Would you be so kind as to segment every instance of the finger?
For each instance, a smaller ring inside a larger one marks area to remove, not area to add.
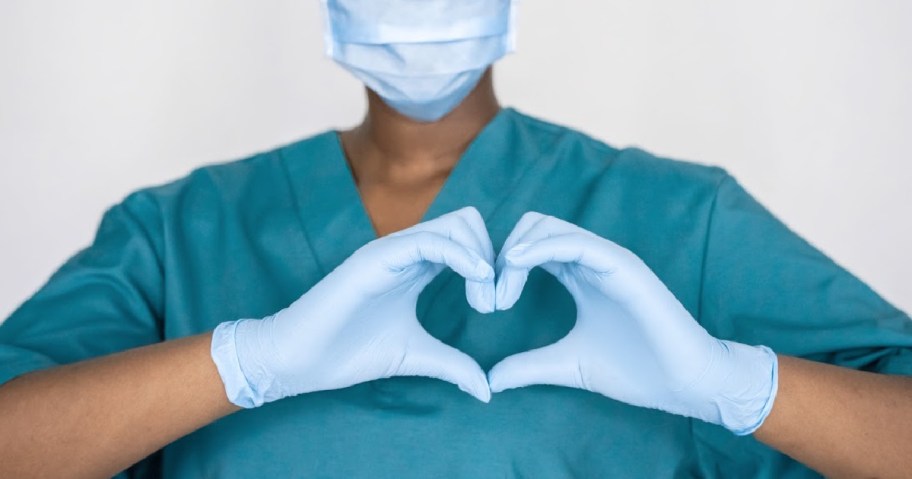
[[[574,263],[584,247],[579,241],[565,241],[572,234],[544,239],[535,243],[520,243],[510,250],[502,253],[504,260],[504,266],[500,273],[495,289],[495,304],[498,310],[509,309],[519,300],[531,269],[541,266],[558,279],[566,287],[570,289],[564,281],[564,276],[559,274],[558,263]],[[532,248],[531,255],[526,253]]]
[[[493,268],[475,252],[456,242],[438,234],[429,232],[419,232],[390,239],[390,252],[385,259],[387,266],[393,269],[402,270],[423,262],[446,265],[466,279],[474,281],[491,281],[494,275]]]
[[[531,270],[536,267],[549,265],[548,261],[536,262],[529,262],[528,264],[516,263],[512,261],[512,257],[525,251],[531,244],[522,242],[509,250],[501,252],[502,262],[495,287],[495,305],[498,310],[504,310],[512,308],[519,299],[523,291]],[[533,229],[524,236],[527,238],[535,234]],[[549,271],[557,271],[556,266]]]
[[[496,260],[496,270],[498,275],[502,269],[503,263],[503,253],[510,250],[520,242],[520,239],[524,237],[528,231],[545,218],[545,215],[537,212],[527,212],[522,216],[506,239],[501,249],[501,253]]]
[[[702,329],[695,320],[669,322],[654,320],[663,317],[691,318],[690,314],[663,282],[632,252],[610,241],[587,232],[553,237],[535,243],[519,245],[505,255],[507,269],[528,270],[537,266],[542,266],[557,277],[575,297],[578,290],[573,281],[580,278],[596,287],[616,304],[621,305],[635,318],[652,320],[638,321],[645,334],[654,341],[665,341],[669,338],[681,338],[700,333],[697,328]],[[581,269],[571,277],[554,267],[561,264]],[[508,290],[504,295],[509,299],[518,294]]]
[[[393,375],[400,376],[419,376],[435,378],[454,384],[463,391],[486,403],[490,401],[491,394],[485,374],[477,362],[464,353],[451,347],[422,331],[410,340],[404,359],[398,370]]]
[[[493,264],[494,258],[493,245],[483,218],[475,207],[466,207],[454,213],[461,219],[463,226],[462,231],[466,231],[475,238],[476,250],[489,264]],[[495,309],[495,299],[494,280],[487,282],[466,281],[466,297],[468,302],[473,308],[482,313],[492,313]]]
[[[508,263],[505,256],[512,251],[523,248],[530,244],[555,236],[581,232],[585,231],[577,226],[552,216],[531,212],[526,213],[514,229],[499,256],[496,269],[498,279],[495,288],[495,307],[500,310],[510,309],[519,300],[528,277],[529,271],[537,265],[530,267],[517,267]]]
[[[537,349],[517,354],[506,358],[492,368],[488,375],[488,381],[491,392],[496,393],[506,390],[534,385],[549,385],[569,387],[588,390],[587,380],[583,377],[577,356],[572,345],[572,341],[568,337],[556,343]]]
[[[473,207],[466,207],[435,219],[415,226],[396,235],[401,236],[410,232],[432,232],[453,240],[471,250],[486,260],[489,264],[493,264],[494,254],[492,243],[483,219],[477,209]],[[495,308],[493,279],[489,282],[479,282],[466,279],[466,295],[468,303],[475,309],[482,313],[488,313],[493,312]]]
[[[512,308],[519,299],[521,295],[528,278],[531,268],[504,267],[500,272],[494,289],[495,303],[496,310],[506,310]]]
[[[524,289],[531,268],[506,267],[501,271],[495,288],[496,306],[498,310],[504,310],[512,308],[519,299]],[[565,287],[575,300],[579,299],[579,286],[575,280],[579,275],[573,274],[568,270],[569,266],[563,263],[553,262],[547,262],[538,266],[554,277]]]
[[[495,260],[493,245],[485,222],[479,211],[474,207],[469,206],[461,209],[454,213],[465,222],[467,231],[474,236],[477,247],[477,251],[489,264],[493,264]]]
[[[547,217],[539,212],[527,212],[520,219],[506,240],[496,261],[496,267],[497,283],[495,287],[495,309],[500,310],[510,309],[518,300],[527,281],[529,269],[521,268],[508,268],[505,262],[504,253],[512,249],[532,230]]]
[[[517,224],[501,251],[501,256],[506,252],[520,244],[536,242],[554,236],[575,233],[588,233],[587,231],[573,224],[553,216],[545,215],[535,212],[530,212],[525,214],[521,220]]]
[[[567,263],[573,263],[590,269],[598,273],[610,273],[616,271],[619,266],[627,264],[634,258],[632,253],[620,246],[610,241],[592,234],[578,233],[572,233],[543,239],[539,241],[530,243],[523,243],[504,253],[506,267],[518,268],[533,268],[550,262]]]
[[[418,232],[433,232],[450,238],[471,249],[493,265],[494,259],[493,246],[483,219],[477,209],[473,207],[466,207],[441,216],[435,219],[415,225],[405,230],[391,234],[390,236],[402,236]]]
[[[475,310],[483,314],[491,313],[495,311],[495,285],[492,274],[491,280],[483,282],[467,280],[465,284],[467,302]]]

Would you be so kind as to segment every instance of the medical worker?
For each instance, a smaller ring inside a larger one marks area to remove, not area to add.
[[[724,171],[616,147],[499,104],[492,87],[492,65],[515,47],[515,5],[508,0],[326,0],[327,54],[366,84],[369,109],[361,125],[346,131],[331,130],[240,161],[205,167],[176,182],[135,192],[105,213],[93,244],[74,256],[0,327],[0,464],[1,477],[219,477],[422,478],[785,477],[841,476],[908,477],[912,468],[912,378],[912,321],[865,285],[785,227]]]

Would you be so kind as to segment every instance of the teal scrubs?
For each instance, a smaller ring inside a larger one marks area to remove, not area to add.
[[[427,220],[470,204],[478,208],[485,219],[497,251],[521,215],[532,210],[560,217],[623,245],[641,256],[709,333],[724,339],[769,346],[779,353],[883,373],[912,375],[912,321],[777,220],[721,169],[660,158],[636,148],[617,149],[569,129],[506,108],[474,140],[426,214]],[[329,131],[241,161],[201,168],[182,180],[134,193],[105,214],[93,245],[74,256],[0,327],[0,383],[25,372],[209,331],[222,321],[268,316],[290,304],[361,246],[375,238],[335,131]],[[179,440],[124,473],[136,477],[504,478],[521,477],[815,477],[810,470],[750,437],[737,437],[720,427],[650,409],[636,408],[589,392],[539,385],[494,395],[490,404],[481,403],[446,382],[424,378],[391,378],[339,390],[301,395],[231,415]],[[474,357],[485,370],[508,355],[549,344],[564,336],[574,324],[575,307],[568,293],[546,273],[536,269],[514,309],[483,316],[466,305],[463,282],[448,270],[425,290],[418,303],[418,317],[432,335]]]

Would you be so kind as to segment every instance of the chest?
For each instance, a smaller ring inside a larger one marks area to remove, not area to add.
[[[490,404],[481,404],[446,382],[426,378],[390,378],[339,390],[304,395],[227,417],[166,448],[164,477],[668,477],[705,475],[691,434],[691,421],[656,411],[631,407],[589,392],[544,386],[525,388],[497,395]],[[363,211],[350,194],[334,203],[334,191],[324,192],[299,213],[292,208],[264,208],[262,215],[199,218],[174,230],[194,233],[174,236],[165,266],[167,295],[166,336],[179,337],[211,329],[220,321],[269,315],[288,305],[367,240]],[[645,259],[688,306],[697,305],[703,236],[691,217],[663,217],[666,210],[638,212],[649,203],[626,201],[611,190],[573,187],[568,191],[587,191],[587,195],[562,195],[542,187],[513,190],[507,202],[484,203],[495,192],[472,190],[474,183],[466,182],[449,192],[453,201],[439,208],[451,211],[465,201],[478,204],[487,214],[487,226],[497,251],[523,212],[535,210],[557,215],[630,247]],[[429,334],[473,357],[485,371],[508,355],[553,343],[565,335],[575,323],[575,305],[567,292],[544,271],[534,270],[515,308],[491,315],[479,315],[466,305],[463,282],[452,272],[444,272],[420,295],[416,313]],[[382,189],[361,191],[362,199],[381,232],[417,221],[440,188],[387,196]]]

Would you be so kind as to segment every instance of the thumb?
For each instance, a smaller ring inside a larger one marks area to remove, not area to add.
[[[582,389],[588,389],[586,380],[579,365],[579,360],[568,337],[556,343],[540,348],[510,356],[506,358],[492,368],[488,375],[488,380],[492,394],[509,389],[518,388],[534,385],[548,385],[561,386]]]
[[[456,385],[463,391],[486,403],[490,401],[491,395],[486,376],[476,361],[464,353],[443,343],[422,330],[423,333],[410,339],[404,358],[394,376],[421,376],[439,379]]]

